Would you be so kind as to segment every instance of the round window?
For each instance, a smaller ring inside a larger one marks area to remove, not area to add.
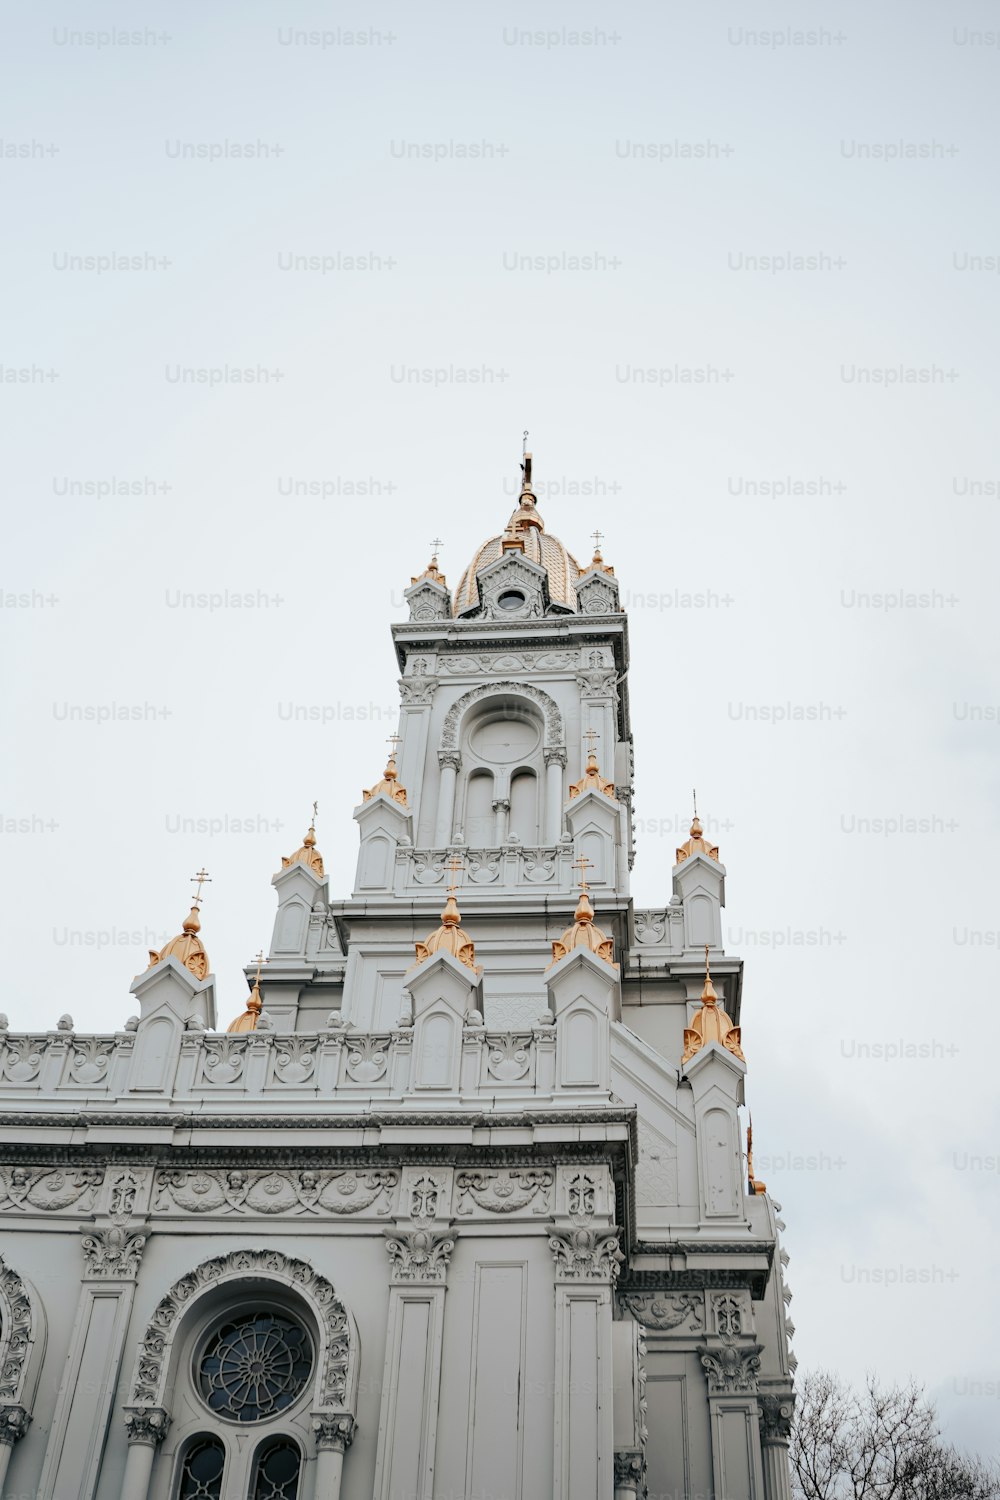
[[[230,1420],[246,1423],[261,1421],[283,1412],[297,1400],[309,1380],[314,1360],[311,1343],[305,1328],[291,1318],[279,1313],[264,1312],[225,1321],[211,1332],[198,1363],[198,1385],[202,1397],[211,1411]]]
[[[508,590],[499,595],[497,601],[498,606],[502,609],[510,611],[516,610],[522,607],[526,601],[526,597],[522,592],[515,590]]]

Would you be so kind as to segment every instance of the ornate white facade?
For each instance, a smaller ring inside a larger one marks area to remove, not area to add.
[[[310,841],[273,877],[279,902],[262,1001],[241,1032],[217,1032],[214,978],[173,944],[131,986],[138,1014],[108,1035],[77,1035],[68,1016],[49,1033],[1,1031],[0,1495],[64,1500],[622,1500],[786,1500],[793,1369],[777,1205],[750,1182],[742,1149],[741,962],[721,950],[726,868],[694,830],[658,910],[634,911],[627,625],[614,576],[599,557],[583,570],[541,525],[529,484],[507,530],[480,549],[454,601],[435,564],[407,590],[410,620],[393,626],[401,699],[398,766],[356,809],[360,846],[352,895],[336,898]],[[457,864],[464,948],[430,939]],[[574,916],[583,870],[602,932]]]

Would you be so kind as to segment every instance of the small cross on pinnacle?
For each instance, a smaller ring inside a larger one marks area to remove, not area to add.
[[[591,534],[595,543],[595,555],[600,555],[600,548],[604,535],[600,530],[596,530]]]
[[[462,859],[457,854],[453,854],[448,862],[445,864],[444,869],[452,872],[453,877],[464,868]],[[451,894],[458,888],[456,880],[454,878],[449,882],[448,889],[448,893]]]
[[[600,734],[592,728],[590,728],[584,733],[583,737],[589,741],[591,754],[594,750],[594,742],[601,738]]]
[[[193,905],[199,908],[203,898],[201,892],[203,883],[211,883],[211,878],[203,867],[195,876],[190,878],[192,883],[197,883],[197,892],[193,900]]]
[[[387,742],[390,746],[390,757],[395,758],[397,745],[402,742],[402,738],[397,732],[387,737]]]
[[[253,961],[257,963],[257,968],[255,978],[255,986],[258,985],[262,968],[269,960],[265,956],[262,949],[255,956]]]
[[[433,557],[436,559],[440,549],[443,545],[443,540],[439,538],[434,538],[430,544],[432,548]]]
[[[311,827],[315,827],[316,818],[318,814],[318,802],[314,801],[312,805],[312,814]]]
[[[585,856],[581,856],[579,859],[573,862],[572,868],[580,868],[581,872],[579,883],[581,891],[585,891],[589,889],[586,877],[586,870],[594,867],[592,862]]]

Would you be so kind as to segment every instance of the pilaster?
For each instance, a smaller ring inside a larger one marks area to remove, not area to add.
[[[563,1225],[552,1232],[548,1241],[555,1260],[554,1472],[554,1500],[612,1500],[615,1476],[614,1453],[614,1367],[612,1345],[612,1291],[623,1259],[616,1232],[605,1228]]]

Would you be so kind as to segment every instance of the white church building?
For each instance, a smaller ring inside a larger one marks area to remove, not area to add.
[[[582,568],[542,523],[526,454],[521,499],[505,530],[483,543],[453,591],[434,560],[406,591],[410,619],[392,625],[401,699],[396,753],[354,811],[360,840],[353,891],[331,891],[314,826],[273,878],[278,907],[267,966],[249,970],[247,1011],[224,1029],[196,903],[181,932],[132,983],[134,1013],[108,1034],[21,1030],[0,1016],[0,1495],[5,1500],[648,1500],[788,1500],[794,1362],[779,1214],[745,1153],[744,1084],[754,1059],[752,1010],[741,1027],[742,963],[721,946],[726,869],[696,819],[655,910],[634,909],[628,623],[614,573],[599,553]]]

